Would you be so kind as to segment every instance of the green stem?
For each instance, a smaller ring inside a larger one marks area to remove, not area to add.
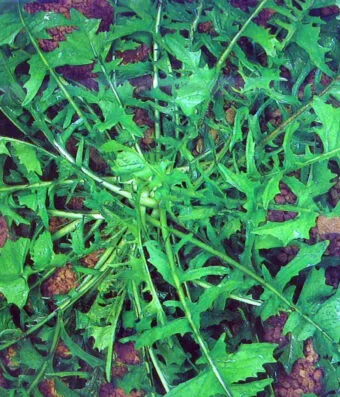
[[[163,373],[159,365],[158,360],[158,359],[152,348],[153,347],[146,347],[147,350],[151,360],[153,367],[154,367],[161,382],[165,391],[168,392],[170,391],[170,387],[166,379],[166,377]],[[135,282],[133,282],[132,287],[134,302],[135,311],[138,318],[143,319],[143,314],[140,300],[138,290],[136,286]]]
[[[190,28],[189,39],[190,37],[191,45],[192,43],[194,38],[194,34],[196,31],[199,20],[201,16],[204,2],[204,0],[200,0],[198,5],[195,11],[196,11],[196,15],[192,24]]]
[[[166,253],[169,263],[170,269],[175,287],[177,291],[179,299],[186,317],[192,329],[194,335],[200,347],[216,378],[222,387],[228,397],[232,397],[232,394],[215,364],[212,358],[209,350],[199,331],[199,330],[194,320],[190,309],[187,303],[184,291],[180,280],[178,276],[176,265],[174,259],[170,237],[170,232],[167,223],[166,213],[164,209],[160,209],[160,225]]]
[[[49,352],[42,365],[39,371],[35,377],[28,390],[28,394],[30,395],[31,393],[38,384],[40,380],[44,374],[48,366],[51,362],[58,342],[61,329],[61,315],[59,311],[58,316],[57,322],[56,324],[52,342]]]
[[[159,84],[158,73],[158,69],[157,64],[159,57],[159,46],[155,38],[154,40],[153,47],[153,88],[157,89]],[[156,107],[154,111],[155,119],[155,130],[156,152],[156,161],[159,161],[160,155],[160,142],[159,142],[161,135],[160,112]],[[159,30],[161,17],[162,7],[162,0],[159,0],[158,5],[156,18],[155,25],[155,36],[159,36]],[[155,103],[158,103],[157,99]]]
[[[262,0],[260,3],[241,28],[231,41],[221,56],[216,65],[217,74],[219,74],[223,67],[228,57],[234,46],[242,35],[245,30],[254,17],[255,18],[259,12],[263,9],[268,0]]]

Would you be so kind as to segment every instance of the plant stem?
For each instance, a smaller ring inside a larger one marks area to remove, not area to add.
[[[215,364],[212,358],[209,350],[205,342],[202,337],[198,328],[194,320],[190,309],[187,303],[184,291],[178,275],[171,244],[169,228],[168,229],[167,222],[166,213],[164,209],[160,209],[160,224],[163,240],[165,247],[166,254],[168,259],[171,272],[174,284],[186,318],[191,326],[194,335],[203,352],[205,357],[215,376],[225,392],[228,397],[232,397],[232,394]]]
[[[262,0],[260,3],[241,28],[231,41],[221,56],[216,65],[217,74],[219,74],[223,67],[228,57],[234,46],[242,35],[245,30],[254,17],[255,18],[259,12],[263,9],[268,0]]]
[[[192,24],[190,28],[189,38],[190,38],[191,44],[191,46],[194,38],[194,36],[195,32],[197,28],[198,23],[201,16],[202,11],[204,2],[204,0],[199,0],[199,3],[195,11],[196,11],[196,15]]]
[[[55,329],[51,346],[49,352],[42,365],[39,371],[30,385],[28,389],[28,394],[30,395],[31,393],[38,384],[43,375],[46,370],[46,369],[50,364],[52,359],[59,339],[59,335],[61,330],[61,314],[59,311],[57,322],[55,326]]]
[[[154,111],[155,121],[155,130],[156,152],[156,162],[158,162],[160,157],[160,142],[159,142],[161,135],[161,129],[160,112],[156,107]],[[158,68],[157,64],[159,57],[159,46],[156,39],[154,39],[153,48],[153,87],[154,89],[158,88],[159,83],[158,72]],[[156,19],[155,24],[155,36],[158,36],[159,34],[160,23],[162,10],[162,0],[159,0],[158,3]],[[155,103],[158,103],[157,99]]]

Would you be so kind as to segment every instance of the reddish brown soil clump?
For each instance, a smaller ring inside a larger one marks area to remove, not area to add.
[[[114,385],[110,383],[106,383],[108,384],[103,384],[100,388],[99,393],[99,397],[142,397],[146,394],[142,391],[131,391],[133,392],[127,394],[123,389],[114,387]]]
[[[117,361],[117,363],[116,364],[112,366],[112,377],[115,378],[123,378],[129,371],[126,365]]]
[[[133,342],[129,342],[124,344],[123,344],[119,342],[115,343],[115,352],[117,356],[117,361],[129,365],[137,365],[141,363],[141,359],[138,352],[135,348]]]
[[[46,379],[39,383],[39,385],[38,388],[41,394],[45,397],[60,397],[57,393],[56,389],[55,380],[53,379]]]
[[[136,108],[134,118],[135,123],[140,126],[148,126],[147,130],[144,132],[144,136],[140,141],[141,144],[143,148],[148,149],[154,142],[154,123],[152,119],[151,119],[147,110],[140,108]]]
[[[71,352],[70,351],[66,345],[61,341],[59,341],[56,348],[55,353],[58,357],[65,359],[71,358],[72,356]]]
[[[100,258],[101,254],[105,251],[103,250],[98,250],[91,253],[80,259],[80,261],[82,264],[83,265],[90,268],[94,268],[94,267]]]
[[[281,248],[281,249],[277,256],[277,258],[280,263],[280,264],[284,265],[290,262],[297,254],[299,250],[300,249],[296,246],[289,246]]]
[[[289,342],[289,337],[282,334],[283,329],[288,317],[287,313],[282,312],[276,316],[272,316],[265,321],[263,325],[264,331],[263,340],[270,343],[276,343],[282,346]]]
[[[9,232],[7,223],[5,218],[1,216],[0,217],[0,248],[4,246],[8,238],[8,232]]]
[[[289,204],[294,204],[297,198],[287,185],[281,182],[279,188],[280,186],[280,193],[276,195],[274,199],[276,203],[280,205]],[[297,216],[296,212],[289,211],[273,210],[268,211],[267,220],[274,222],[282,222],[293,219]]]
[[[117,58],[122,58],[122,62],[123,64],[127,64],[141,62],[147,60],[150,53],[150,49],[147,45],[143,43],[137,48],[138,49],[122,51],[124,52],[118,51],[116,53]]]
[[[77,283],[77,275],[72,269],[71,265],[67,265],[61,268],[60,268],[50,277],[44,282],[42,286],[42,290],[43,296],[48,297],[52,297],[56,295],[63,295],[68,293],[72,288],[76,287]]]
[[[210,21],[205,21],[207,22],[202,22],[198,24],[198,32],[201,33],[214,33],[214,27],[212,22]]]
[[[313,344],[311,340],[307,340],[305,347],[305,358],[298,359],[295,363],[290,374],[282,373],[279,376],[279,380],[275,387],[275,395],[278,397],[299,397],[304,394],[311,393],[318,395],[322,392],[322,383],[323,373],[322,369],[314,367],[319,357],[313,348]]]
[[[65,218],[57,217],[51,217],[49,220],[49,231],[52,233],[54,233],[58,231],[63,226],[64,226],[67,221]]]

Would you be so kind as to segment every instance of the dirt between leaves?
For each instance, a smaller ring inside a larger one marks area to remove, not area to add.
[[[305,344],[304,358],[298,359],[293,366],[291,373],[287,374],[284,372],[280,372],[278,379],[278,383],[274,386],[276,397],[299,397],[304,394],[311,393],[318,395],[322,392],[322,384],[323,372],[321,368],[317,368],[316,365],[319,359],[318,355],[313,348],[313,343],[311,339],[308,339]]]

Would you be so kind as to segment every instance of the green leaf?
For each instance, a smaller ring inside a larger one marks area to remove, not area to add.
[[[221,266],[210,266],[205,268],[186,270],[181,276],[181,282],[185,282],[190,281],[197,280],[203,277],[206,277],[210,275],[219,275],[221,276],[229,273],[229,269]]]
[[[275,280],[282,290],[283,290],[286,285],[294,276],[298,275],[300,271],[308,267],[318,265],[321,261],[322,256],[326,250],[328,245],[328,241],[324,241],[311,245],[306,244],[300,245],[299,250],[295,258],[292,259],[286,266],[282,267],[276,276]]]
[[[186,39],[178,33],[176,34],[169,34],[164,37],[165,44],[169,49],[172,54],[179,60],[185,64],[191,70],[196,70],[199,65],[201,55],[201,51],[190,52],[187,47],[190,45],[190,41]]]
[[[199,69],[189,77],[183,79],[183,83],[181,88],[177,89],[175,95],[175,103],[181,107],[185,115],[189,116],[193,115],[198,105],[206,101],[210,97],[211,91],[215,82],[215,69],[210,69],[206,66],[200,69]]]
[[[174,284],[170,268],[166,254],[163,251],[160,245],[157,241],[149,241],[144,244],[149,254],[149,262],[155,266],[158,271],[162,276],[166,282],[172,285]]]
[[[273,356],[273,352],[275,345],[264,343],[254,343],[247,345],[241,345],[237,352],[232,354],[225,353],[225,346],[224,342],[221,338],[216,344],[212,352],[213,358],[218,362],[217,366],[225,381],[229,385],[234,397],[254,397],[254,391],[262,391],[266,385],[270,384],[271,380],[262,381],[257,379],[258,373],[265,372],[263,365],[267,363],[274,362]],[[201,372],[196,377],[186,382],[182,383],[166,394],[167,397],[179,397],[192,395],[197,396],[201,395],[207,397],[225,394],[222,388],[217,382],[211,370],[206,370]],[[247,383],[241,385],[236,383],[245,380],[251,378]]]
[[[88,353],[84,350],[76,343],[75,343],[67,333],[64,327],[65,326],[62,326],[61,335],[62,339],[66,345],[70,350],[72,354],[78,357],[84,361],[92,367],[92,368],[99,367],[103,366],[103,361],[100,359]]]
[[[321,70],[328,75],[332,75],[333,73],[328,66],[325,61],[325,55],[330,49],[321,46],[319,42],[320,38],[320,27],[316,26],[312,23],[301,23],[296,25],[296,30],[293,39],[299,46],[307,52],[312,62]]]
[[[191,331],[190,324],[186,318],[181,318],[169,322],[164,326],[158,326],[144,332],[135,336],[124,338],[121,341],[124,343],[132,340],[136,342],[136,348],[138,349],[145,346],[152,346],[156,342],[164,339],[176,334],[180,334],[183,335]]]
[[[30,76],[29,80],[25,83],[24,87],[26,88],[27,92],[26,96],[21,106],[26,106],[30,104],[30,103],[34,98],[37,94],[42,84],[47,72],[47,69],[41,58],[38,54],[34,54],[29,61],[30,69]]]
[[[21,238],[16,241],[8,240],[3,248],[0,249],[0,290],[6,297],[9,303],[13,303],[21,308],[25,305],[29,290],[27,283],[27,278],[24,272],[24,264],[30,243],[30,239]]]
[[[251,21],[243,33],[243,35],[247,37],[251,40],[257,43],[263,47],[269,57],[276,57],[276,50],[280,48],[280,43],[275,36],[270,34],[269,29],[266,29],[258,25]]]
[[[322,127],[317,127],[313,129],[320,137],[323,143],[325,153],[328,152],[339,147],[340,137],[340,131],[339,127],[340,123],[340,109],[332,106],[332,105],[324,103],[321,98],[315,97],[313,101],[313,108],[322,124]]]
[[[19,160],[24,166],[26,168],[27,172],[34,172],[38,174],[38,175],[42,175],[42,171],[40,162],[37,156],[36,149],[35,151],[34,147],[17,142],[13,143],[12,141],[12,146]]]
[[[312,212],[310,213],[301,213],[297,218],[283,222],[269,222],[265,225],[254,229],[253,232],[254,233],[261,236],[265,236],[265,235],[274,237],[280,240],[285,247],[288,243],[295,239],[308,239],[310,229],[314,226],[317,214]]]
[[[6,44],[12,45],[16,37],[22,28],[22,25],[19,18],[13,12],[10,12],[0,15],[0,24],[1,28],[0,33],[0,46],[2,46]]]
[[[51,235],[49,232],[45,231],[40,234],[36,241],[35,241],[31,250],[31,257],[34,262],[35,266],[39,268],[43,268],[51,263],[52,258],[53,254],[53,245]]]

